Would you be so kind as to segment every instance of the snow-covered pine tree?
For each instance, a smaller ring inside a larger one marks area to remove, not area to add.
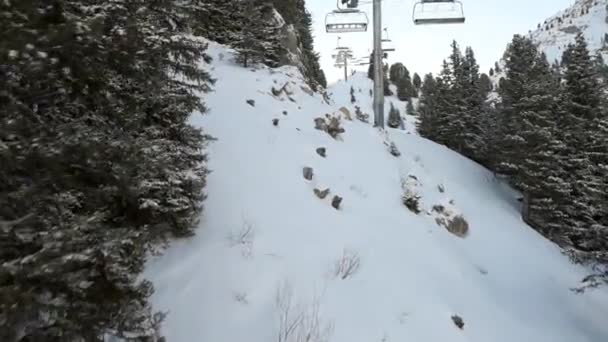
[[[281,60],[286,53],[285,49],[281,42],[280,28],[274,19],[274,8],[271,4],[264,0],[252,0],[242,3],[242,11],[248,14],[243,16],[243,29],[241,33],[232,44],[236,51],[236,62],[246,67],[259,63],[272,67],[276,67],[280,65]]]
[[[606,112],[602,104],[603,93],[597,78],[597,68],[592,59],[583,35],[578,34],[574,43],[563,53],[568,55],[568,59],[564,65],[564,83],[566,112],[561,118],[560,127],[564,144],[568,147],[569,154],[562,162],[563,168],[567,171],[572,189],[571,195],[575,200],[570,203],[564,203],[569,216],[568,223],[571,227],[568,235],[573,245],[572,254],[577,261],[608,264],[608,227],[605,216],[608,211],[606,207],[606,166],[608,162],[608,142],[606,132]]]
[[[402,101],[408,101],[417,94],[413,86],[409,70],[401,63],[395,63],[391,68],[391,81],[396,85],[397,89],[397,97]]]
[[[389,74],[389,78],[392,83],[396,85],[400,79],[402,79],[407,74],[408,79],[409,77],[409,72],[403,63],[397,62],[399,63],[392,64],[390,67]]]
[[[445,98],[446,92],[449,88],[445,82],[449,80],[449,74],[445,77],[439,77],[435,78],[432,74],[426,74],[422,86],[418,111],[420,119],[418,123],[418,130],[421,135],[436,142],[442,142],[443,138],[441,131],[441,126],[445,121],[445,115],[444,115],[446,99]],[[444,66],[447,67],[447,62],[444,62]]]
[[[536,47],[530,39],[516,34],[508,46],[504,56],[506,77],[501,82],[499,89],[501,98],[499,130],[496,137],[497,151],[494,162],[498,172],[519,179],[521,160],[526,156],[525,145],[525,140],[518,134],[522,131],[520,113],[517,107],[521,100],[528,95],[525,91],[526,85],[530,80],[531,70],[537,61],[538,52]]]
[[[0,103],[0,242],[0,341],[101,341],[104,334],[154,340],[161,316],[153,315],[147,301],[152,289],[150,284],[138,279],[149,247],[169,236],[190,234],[199,211],[205,175],[201,133],[188,125],[186,119],[193,110],[205,111],[194,91],[207,91],[210,81],[209,75],[196,67],[206,47],[182,34],[189,31],[189,11],[169,0],[133,5],[128,2],[57,0],[50,3],[35,1],[6,1],[0,4]]]
[[[480,96],[485,99],[486,99],[489,93],[493,90],[493,86],[492,82],[490,78],[487,74],[483,73],[479,76],[479,91],[481,92]]]

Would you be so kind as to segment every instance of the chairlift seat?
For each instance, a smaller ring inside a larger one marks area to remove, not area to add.
[[[391,42],[393,41],[389,39],[383,39],[381,40],[382,44],[382,51],[385,52],[392,52],[396,51],[395,45]]]
[[[413,20],[416,25],[452,24],[460,24],[465,23],[465,18],[463,6],[461,2],[456,0],[423,0],[418,2],[414,5],[413,16]]]

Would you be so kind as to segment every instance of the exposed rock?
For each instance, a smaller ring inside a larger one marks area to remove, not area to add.
[[[248,104],[252,106],[253,107],[255,107],[255,100],[251,99],[250,99],[246,101],[247,103]]]
[[[316,188],[312,191],[314,191],[315,195],[321,199],[325,199],[329,194],[330,193],[330,189],[329,188],[324,190],[320,190]]]
[[[345,132],[344,128],[341,127],[339,118],[330,116],[329,114],[326,114],[326,118],[319,117],[314,119],[315,125],[315,129],[324,131],[326,132],[335,139],[339,136],[338,135]]]
[[[327,131],[327,125],[325,119],[321,117],[314,119],[315,125],[315,129],[325,131]]]
[[[318,153],[321,157],[325,158],[326,156],[326,148],[324,147],[320,147],[316,149],[317,155]]]
[[[341,127],[339,119],[333,116],[330,120],[329,124],[327,126],[327,133],[335,139],[340,134],[345,132],[344,128]]]
[[[333,207],[337,210],[339,210],[342,202],[343,200],[343,198],[339,196],[335,195],[332,200],[332,207]]]
[[[272,120],[272,122],[274,126],[278,126],[279,122],[279,119],[276,118]]]
[[[281,112],[284,114],[282,115],[286,115],[284,116],[288,115],[288,112],[286,111]]]
[[[458,215],[453,218],[449,220],[446,227],[449,232],[459,237],[464,238],[468,235],[469,229],[469,225],[467,221],[465,220],[463,216],[459,215]]]
[[[304,167],[303,170],[303,177],[307,180],[312,180],[313,176],[313,168],[309,167]]]
[[[453,315],[451,318],[454,323],[459,329],[463,330],[465,324],[463,320],[460,316],[456,315]]]
[[[445,186],[443,184],[439,184],[438,186],[438,190],[440,193],[444,193],[445,191]]]
[[[369,123],[369,114],[366,114],[362,112],[359,106],[355,106],[355,112],[356,118],[360,121],[365,123]]]
[[[389,153],[395,157],[397,157],[401,156],[401,154],[399,150],[395,144],[393,143],[395,142],[391,142],[389,146]]]

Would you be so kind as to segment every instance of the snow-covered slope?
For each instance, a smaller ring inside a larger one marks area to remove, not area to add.
[[[608,43],[605,39],[608,32],[608,2],[605,0],[576,0],[573,5],[551,17],[542,23],[540,28],[531,33],[532,39],[538,44],[540,49],[546,53],[549,62],[561,59],[563,53],[569,44],[574,42],[574,39],[579,32],[582,32],[588,44],[590,51],[594,54],[598,51],[602,52],[604,57],[608,57]]]
[[[569,44],[574,43],[575,38],[578,33],[582,32],[588,44],[588,47],[592,56],[599,52],[603,55],[604,60],[608,65],[608,0],[576,0],[570,7],[557,13],[553,16],[540,23],[540,27],[533,31],[529,31],[529,36],[537,45],[540,51],[545,53],[549,62],[561,61],[563,53],[567,48]],[[506,63],[502,59],[497,62],[501,70],[490,77],[496,89],[498,85],[499,79],[505,77],[504,67]],[[494,100],[498,99],[498,94],[491,91],[489,100]]]
[[[413,117],[408,117],[404,130],[379,131],[364,122],[344,118],[353,112],[349,91],[352,85],[362,112],[371,114],[370,81],[360,74],[329,89],[333,99],[328,103],[320,94],[310,93],[295,68],[249,70],[233,64],[231,51],[212,43],[210,47],[217,83],[214,91],[205,97],[211,111],[206,116],[194,115],[191,121],[219,139],[211,145],[206,207],[196,237],[174,243],[162,256],[150,259],[145,274],[157,287],[153,299],[154,309],[169,312],[162,331],[170,342],[303,342],[438,341],[503,342],[523,341],[546,342],[608,342],[608,294],[604,289],[578,295],[571,292],[586,271],[571,264],[560,251],[521,221],[515,195],[495,180],[491,173],[476,164],[414,133]],[[442,218],[440,204],[448,219],[460,214],[468,221],[469,231],[465,239],[452,234],[436,222]],[[315,127],[314,118],[340,115],[345,132],[336,139]],[[403,186],[420,196],[420,214],[416,214],[402,205]],[[387,151],[392,140],[402,154],[396,158]],[[343,198],[339,211],[330,205],[335,194]],[[314,188],[332,191],[324,200],[315,195]],[[303,178],[303,167],[313,167],[312,181]],[[271,89],[285,86],[288,91],[273,97]],[[326,149],[325,159],[315,151],[321,147]],[[403,113],[405,104],[392,100]]]

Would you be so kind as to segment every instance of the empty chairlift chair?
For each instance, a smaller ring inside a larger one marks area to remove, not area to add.
[[[337,9],[326,15],[325,24],[327,33],[338,33],[361,32],[366,32],[368,27],[369,21],[366,13],[355,7],[343,8],[340,7],[340,0],[337,0]]]
[[[390,38],[389,39],[387,28],[384,29],[385,34],[384,39],[383,37],[381,41],[382,43],[382,48],[383,52],[387,53],[388,52],[392,52],[396,51],[395,45],[394,44]]]
[[[413,20],[416,25],[447,24],[461,24],[465,22],[465,16],[462,2],[455,0],[421,0],[414,5],[413,14]]]

